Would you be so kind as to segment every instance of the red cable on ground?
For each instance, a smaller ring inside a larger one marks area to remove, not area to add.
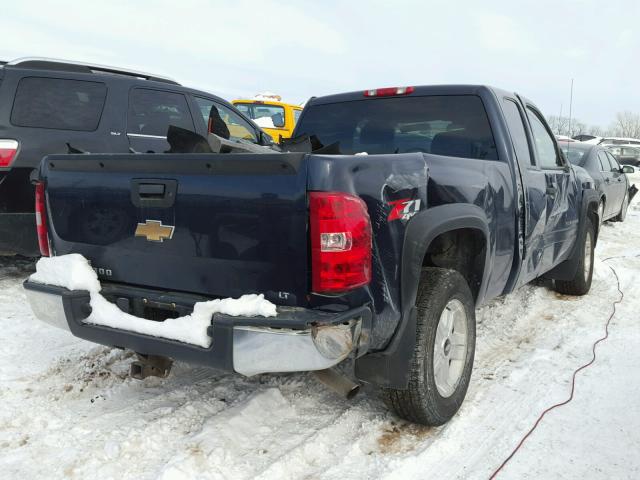
[[[562,402],[553,405],[544,410],[539,416],[531,428],[522,438],[511,453],[491,475],[490,480],[494,479],[519,450],[527,439],[535,430],[548,412],[565,405],[572,401],[574,396],[576,376],[581,371],[592,365],[596,359],[596,349],[597,345],[607,339],[609,335],[609,325],[616,312],[616,306],[622,302],[624,294],[620,288],[620,281],[616,271],[613,267],[609,266],[616,279],[617,285],[617,289],[620,295],[619,299],[613,302],[613,309],[605,325],[605,335],[594,342],[592,349],[592,360],[576,369],[573,374],[570,395],[568,399]],[[614,257],[610,257],[602,261],[606,261]]]

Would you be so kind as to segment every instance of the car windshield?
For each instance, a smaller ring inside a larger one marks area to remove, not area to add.
[[[285,123],[284,116],[284,108],[279,106],[255,103],[236,103],[235,106],[240,111],[256,122],[261,128],[283,128]]]
[[[559,142],[560,147],[569,161],[573,164],[579,166],[583,166],[586,159],[586,155],[593,146],[587,146],[576,144],[576,142]]]
[[[419,96],[367,99],[335,103],[310,105],[301,118],[296,131],[296,136],[306,134],[316,137],[321,146],[333,146],[332,150],[345,154],[367,153],[376,154],[419,152],[458,157],[492,160],[497,160],[498,156],[489,121],[480,97],[473,95],[450,95],[446,96]]]

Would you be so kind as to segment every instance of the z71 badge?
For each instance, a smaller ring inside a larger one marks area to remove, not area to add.
[[[420,209],[421,200],[419,199],[414,200],[410,199],[402,199],[398,200],[389,202],[391,210],[388,216],[388,221],[392,221],[400,219],[403,220],[408,220],[417,213]]]

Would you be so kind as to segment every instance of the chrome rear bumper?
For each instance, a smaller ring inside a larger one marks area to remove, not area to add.
[[[253,317],[233,317],[215,314],[208,332],[212,339],[212,346],[205,348],[180,342],[112,328],[84,323],[90,312],[88,292],[67,290],[61,287],[49,286],[26,281],[24,285],[26,295],[35,316],[48,324],[68,330],[76,336],[96,343],[130,349],[145,354],[166,356],[178,360],[205,365],[250,376],[262,373],[268,373],[323,370],[335,366],[355,351],[359,354],[364,353],[367,335],[362,332],[370,326],[371,310],[366,306],[339,313],[318,312],[304,309],[290,309],[273,318]]]

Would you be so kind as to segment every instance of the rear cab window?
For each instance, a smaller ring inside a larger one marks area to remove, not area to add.
[[[98,127],[101,117],[107,93],[107,86],[101,82],[41,77],[24,77],[19,81],[15,96],[10,119],[11,123],[16,126],[39,128],[81,131],[95,131]]]
[[[457,157],[488,160],[498,160],[498,154],[489,121],[481,99],[475,95],[431,95],[368,99],[337,103],[313,105],[308,108],[296,131],[296,135],[308,134],[316,137],[322,146],[336,144],[340,154],[353,154],[363,152],[371,154],[384,154],[420,152]]]
[[[130,91],[127,127],[127,135],[134,136],[160,137],[166,138],[168,127],[171,125],[194,131],[194,126],[185,96],[179,93],[164,91],[139,88],[135,88]]]

